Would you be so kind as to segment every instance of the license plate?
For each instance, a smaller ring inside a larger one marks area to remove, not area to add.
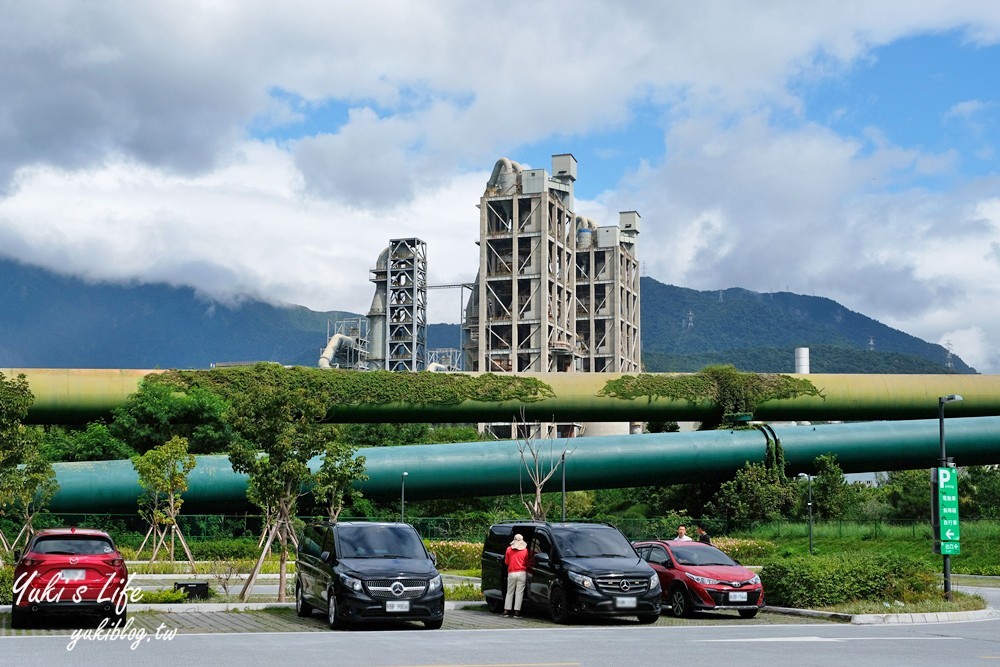
[[[408,612],[410,609],[410,605],[409,601],[386,601],[386,612],[391,612],[395,613],[404,612]]]
[[[637,597],[615,597],[615,604],[616,608],[625,609],[632,609],[637,607]]]
[[[729,592],[729,602],[747,602],[748,598],[747,592]]]
[[[86,572],[82,569],[62,569],[59,575],[62,580],[67,581],[78,581],[86,579]]]

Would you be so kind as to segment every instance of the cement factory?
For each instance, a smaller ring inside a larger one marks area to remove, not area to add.
[[[620,212],[617,224],[603,225],[574,213],[574,184],[577,178],[577,161],[572,154],[552,155],[551,175],[543,169],[527,169],[505,157],[497,161],[479,203],[479,268],[474,282],[456,285],[427,285],[427,244],[418,238],[392,239],[370,272],[375,291],[367,318],[355,318],[332,323],[328,341],[319,358],[319,367],[365,370],[418,371],[638,373],[641,369],[639,266],[637,256],[640,215],[634,211]],[[444,286],[469,290],[461,322],[461,349],[427,349],[427,292]],[[527,428],[535,433],[512,434],[510,423],[483,424],[500,439],[520,435],[567,437],[628,432],[628,424],[535,424]]]

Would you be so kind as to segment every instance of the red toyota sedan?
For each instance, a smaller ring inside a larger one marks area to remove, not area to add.
[[[737,610],[742,618],[753,618],[764,605],[764,593],[760,578],[756,573],[744,567],[715,547],[697,542],[670,540],[637,542],[633,544],[641,557],[651,565],[659,577],[663,600],[675,617],[688,617],[696,610]]]
[[[111,537],[103,531],[79,528],[42,529],[35,533],[23,555],[15,554],[13,598],[11,624],[13,628],[26,628],[36,614],[93,615],[109,619],[110,625],[126,621],[126,590],[128,579],[126,566]]]

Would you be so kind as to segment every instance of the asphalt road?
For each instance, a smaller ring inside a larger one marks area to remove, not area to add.
[[[444,666],[513,667],[629,666],[661,663],[698,663],[752,665],[845,665],[858,666],[1000,665],[1000,620],[898,626],[806,625],[751,625],[737,622],[705,626],[648,626],[630,625],[422,631],[410,629],[340,632],[180,634],[169,640],[148,636],[99,641],[80,639],[70,649],[67,636],[6,637],[0,640],[0,659],[6,664],[30,665],[95,664],[133,665],[202,664],[239,667],[281,664],[313,664],[366,667],[440,667]]]

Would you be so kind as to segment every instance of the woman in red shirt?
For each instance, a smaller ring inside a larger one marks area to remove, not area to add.
[[[511,616],[520,617],[523,598],[526,582],[526,571],[528,555],[527,546],[521,534],[516,533],[505,553],[504,561],[508,568],[507,583],[507,588],[503,616],[507,617]]]

